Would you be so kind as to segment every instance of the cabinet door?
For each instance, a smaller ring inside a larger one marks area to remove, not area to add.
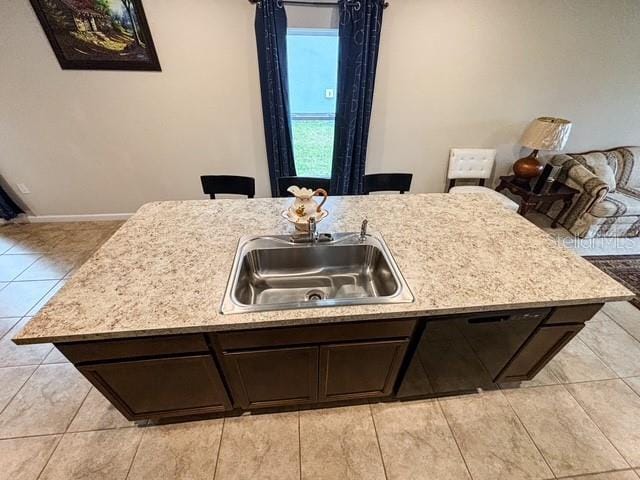
[[[317,401],[318,357],[318,347],[283,348],[264,350],[257,350],[241,351],[224,353],[224,360],[227,368],[232,395],[240,407],[244,408],[267,407],[293,405],[313,402]]]
[[[321,347],[320,364],[320,400],[340,400],[373,397],[383,397],[391,394],[403,358],[408,344],[408,340],[393,341],[365,342],[342,344],[326,345]]]
[[[149,418],[174,417],[224,411],[232,408],[213,358],[209,355],[179,357],[115,362],[77,367],[129,420]]]
[[[495,380],[497,382],[513,382],[533,379],[538,372],[584,327],[584,324],[569,324],[565,325],[558,325],[544,326],[537,329],[509,362]]]

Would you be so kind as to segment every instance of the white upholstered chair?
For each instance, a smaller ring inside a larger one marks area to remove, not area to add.
[[[490,188],[484,186],[485,182],[491,175],[496,155],[496,150],[492,149],[463,149],[453,148],[450,153],[448,175],[449,182],[448,189],[449,193],[455,194],[474,193],[484,193],[489,195],[501,202],[507,208],[517,211],[519,206],[516,202]],[[474,180],[478,180],[480,185],[473,185],[455,186],[457,179]]]

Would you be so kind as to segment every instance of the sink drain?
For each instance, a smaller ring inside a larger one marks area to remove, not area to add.
[[[325,293],[319,290],[311,290],[306,293],[305,298],[306,301],[316,301],[323,300],[325,297]]]

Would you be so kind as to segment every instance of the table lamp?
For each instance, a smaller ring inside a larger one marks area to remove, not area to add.
[[[528,186],[531,179],[537,177],[542,172],[543,166],[537,159],[539,150],[554,151],[562,150],[566,144],[571,130],[572,125],[570,121],[564,119],[548,117],[541,117],[534,120],[527,128],[524,132],[519,143],[523,146],[532,149],[532,152],[527,156],[516,161],[513,166],[513,170],[515,175],[514,183],[524,186]]]

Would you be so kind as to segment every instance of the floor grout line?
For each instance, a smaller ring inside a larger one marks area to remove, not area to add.
[[[127,480],[128,479],[130,474],[136,458],[141,444],[146,433],[146,429],[142,429],[142,431],[139,438],[133,455],[125,476],[123,480]]]
[[[29,316],[33,316],[38,313],[31,314],[31,311],[43,300],[59,282],[58,281],[40,297],[39,297],[37,301],[31,305],[29,309],[22,315],[19,316],[22,318]],[[8,282],[7,286],[3,288],[3,289],[14,283],[29,283],[27,282],[18,282],[12,281]],[[35,280],[30,282],[49,282],[53,280]],[[1,318],[13,318],[16,316],[8,316],[6,317],[0,317]]]
[[[370,415],[373,425],[377,443],[382,464],[384,473],[386,479],[389,480],[389,475],[388,477],[387,469],[379,438],[379,436],[372,407],[370,400],[368,403]]]
[[[7,282],[10,283],[14,281],[28,269],[34,264],[41,258],[43,257],[43,254],[30,254],[33,255],[38,255],[38,257],[36,258],[25,268],[14,277],[10,280],[3,280],[3,282]],[[23,255],[27,255],[29,254],[25,254]],[[1,255],[4,256],[4,255],[5,254]]]
[[[631,378],[638,378],[637,376],[635,377],[628,377],[620,378],[625,385],[635,394],[639,397],[640,397],[640,391],[636,391],[633,387],[627,380]]]
[[[24,283],[37,282],[54,281],[58,282],[64,280],[66,276],[62,276],[62,277],[41,278],[35,279],[17,280],[13,280],[8,283]]]
[[[46,461],[42,467],[36,478],[36,480],[40,479],[43,473],[57,449],[62,441],[64,434],[58,434],[59,438],[55,446],[52,450]]]
[[[600,311],[612,321],[619,327],[623,330],[630,336],[639,343],[640,343],[640,339],[637,338],[634,334],[630,332],[622,325],[616,321],[615,317],[608,313],[602,309]],[[640,314],[640,309],[638,311]]]
[[[37,307],[40,302],[49,295],[49,293],[53,291],[59,284],[63,282],[63,280],[49,280],[57,282],[38,300],[32,307],[28,310],[25,316],[33,316],[37,315],[42,308],[50,301],[53,297],[48,300],[45,304],[40,307],[37,311],[33,312],[33,309]],[[59,291],[61,287],[56,290],[53,296]],[[19,282],[11,282],[14,283],[21,283]]]
[[[67,433],[69,429],[73,422],[76,418],[83,405],[84,405],[91,392],[91,390],[95,387],[91,386],[88,390],[82,401],[69,422],[65,428],[65,433]]]
[[[610,438],[606,434],[582,404],[571,392],[565,385],[562,385],[563,389],[570,395],[589,419],[596,427],[604,437],[610,444],[622,459],[629,467],[629,468],[633,468],[627,459],[619,450]]]
[[[222,449],[222,443],[223,443],[225,427],[227,418],[225,417],[224,416],[221,432],[217,455],[216,458],[216,462],[213,475],[212,480],[215,480],[218,472],[220,457]]]
[[[524,422],[518,414],[516,410],[513,406],[507,395],[502,394],[506,401],[508,406],[514,414],[516,418],[521,425],[534,446],[552,474],[554,478],[559,478],[540,448],[534,439],[528,428],[526,426]]]
[[[4,407],[0,409],[0,417],[8,407],[33,376],[36,372],[40,366],[36,366],[33,371],[21,385],[11,397]],[[13,437],[16,438],[23,438],[21,437]]]
[[[435,399],[435,403],[436,403],[441,414],[445,420],[450,433],[455,443],[461,458],[463,462],[468,473],[470,479],[474,479],[473,475],[465,457],[463,453],[458,440],[448,418],[440,401],[440,399]]]
[[[113,431],[118,430],[124,430],[138,428],[142,429],[146,428],[145,426],[131,425],[129,426],[117,427],[103,428],[99,428],[87,430],[71,431],[60,432],[50,433],[45,433],[29,435],[6,437],[0,438],[0,441],[7,440],[25,439],[42,437],[60,435],[72,435],[82,433],[89,433],[96,432],[96,433]]]
[[[624,377],[617,372],[612,366],[593,349],[578,335],[578,338],[593,352],[596,357],[620,378],[629,378],[638,375],[626,376]],[[603,312],[605,316],[634,340],[640,348],[640,341],[632,335],[625,329],[620,325],[610,316],[604,312]],[[585,329],[588,325],[588,321],[585,327]]]
[[[635,471],[632,467],[631,469],[622,469],[610,470],[599,472],[577,475],[557,477],[560,480],[582,479],[584,478],[587,479],[590,477],[593,477],[597,475],[622,472],[631,472],[637,475]]]
[[[5,320],[16,319],[16,321],[10,325],[9,329],[4,333],[5,334],[0,335],[0,340],[2,340],[5,336],[9,334],[9,332],[25,317],[2,317],[0,320]],[[0,365],[0,368],[6,368],[4,366]],[[9,368],[11,366],[5,366]]]
[[[298,435],[299,465],[299,476],[300,480],[302,480],[302,453],[301,432],[301,420],[300,409],[297,410],[298,414],[297,416],[298,418]]]

